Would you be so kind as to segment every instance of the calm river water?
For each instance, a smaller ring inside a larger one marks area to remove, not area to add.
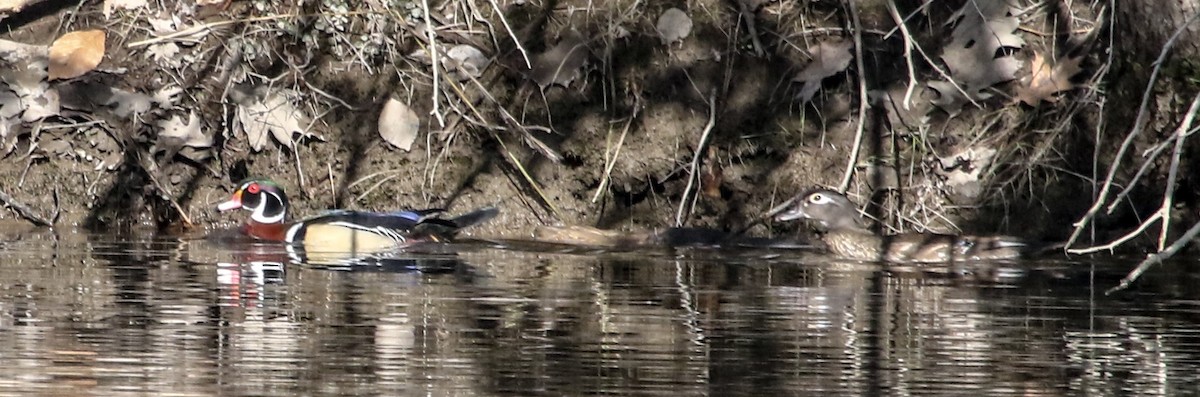
[[[1185,262],[1156,267],[1129,291],[1103,295],[1137,260],[1063,260],[928,270],[839,262],[801,252],[720,252],[709,250],[640,253],[546,252],[477,244],[446,248],[454,253],[403,256],[381,265],[345,267],[287,263],[287,253],[274,246],[222,247],[200,240],[73,235],[9,228],[0,234],[0,395],[454,395],[565,396],[590,395],[739,396],[812,395],[1184,395],[1200,391],[1200,284]]]

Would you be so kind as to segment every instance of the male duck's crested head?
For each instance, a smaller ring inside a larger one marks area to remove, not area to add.
[[[821,188],[814,188],[806,191],[785,204],[785,209],[774,217],[776,221],[789,221],[801,219],[810,219],[818,222],[824,227],[830,229],[861,229],[866,228],[859,215],[857,205],[848,199],[845,195],[829,189]]]
[[[218,205],[217,209],[222,212],[238,209],[243,209],[252,212],[251,219],[256,222],[269,224],[281,223],[285,220],[288,203],[286,195],[281,187],[272,181],[265,179],[252,179],[243,182],[235,191],[230,199]]]

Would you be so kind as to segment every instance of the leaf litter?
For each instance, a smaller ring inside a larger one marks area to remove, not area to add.
[[[294,149],[295,138],[298,133],[301,138],[313,137],[322,139],[308,130],[310,117],[294,105],[301,97],[300,92],[290,89],[280,89],[260,87],[256,89],[236,89],[231,91],[231,98],[238,104],[237,117],[252,149],[257,152],[265,147],[269,136],[273,137],[275,141],[289,149]]]
[[[977,0],[968,2],[953,15],[951,21],[958,21],[951,35],[951,42],[946,45],[941,58],[949,69],[951,76],[962,92],[949,81],[936,81],[928,83],[928,87],[936,91],[940,96],[932,102],[951,115],[956,115],[967,102],[989,99],[991,95],[984,91],[994,85],[1014,79],[1021,62],[1011,55],[1006,54],[996,55],[1004,48],[1022,48],[1026,42],[1016,33],[1020,20],[1015,16],[1016,11],[1007,0]]]
[[[831,41],[819,43],[809,51],[813,60],[794,77],[792,81],[805,82],[798,96],[799,96],[803,104],[809,102],[820,88],[822,80],[835,75],[847,69],[854,55],[849,51],[853,45],[850,41]]]
[[[1035,52],[1030,62],[1031,75],[1027,78],[1023,85],[1017,87],[1016,96],[1019,101],[1035,107],[1042,101],[1054,101],[1053,96],[1057,93],[1073,89],[1078,85],[1071,82],[1071,78],[1081,71],[1080,63],[1084,59],[1080,57],[1070,57],[1058,60],[1047,60],[1040,52]]]

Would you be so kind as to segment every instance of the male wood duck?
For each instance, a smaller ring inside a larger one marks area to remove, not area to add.
[[[241,233],[259,240],[282,242],[303,249],[311,259],[316,253],[374,253],[388,251],[409,246],[416,243],[448,241],[460,229],[486,221],[498,214],[498,210],[490,207],[476,210],[452,219],[439,218],[440,209],[411,210],[381,213],[342,210],[332,211],[295,222],[287,222],[288,199],[282,188],[270,180],[256,179],[242,183],[229,200],[218,205],[217,209],[222,212],[238,209],[243,209],[251,212],[250,218],[240,228]]]
[[[935,263],[1016,259],[1029,252],[1027,245],[1018,239],[1008,236],[962,236],[926,233],[911,233],[881,236],[871,232],[859,213],[856,205],[844,195],[833,190],[817,188],[808,190],[785,205],[783,211],[774,217],[778,221],[790,221],[800,219],[810,219],[818,222],[825,231],[821,238],[832,254],[848,259],[908,263]]]

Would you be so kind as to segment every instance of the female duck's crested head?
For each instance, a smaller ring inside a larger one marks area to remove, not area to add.
[[[252,212],[251,219],[257,223],[272,224],[281,223],[285,220],[288,203],[286,195],[278,184],[266,179],[253,179],[243,182],[235,191],[230,199],[218,205],[217,209],[222,212],[238,209],[243,209]]]
[[[821,226],[830,230],[849,229],[865,229],[866,226],[859,214],[857,205],[842,194],[832,190],[823,188],[814,188],[806,191],[784,204],[784,210],[775,216],[776,221],[789,221],[801,219],[809,219],[819,222]]]

